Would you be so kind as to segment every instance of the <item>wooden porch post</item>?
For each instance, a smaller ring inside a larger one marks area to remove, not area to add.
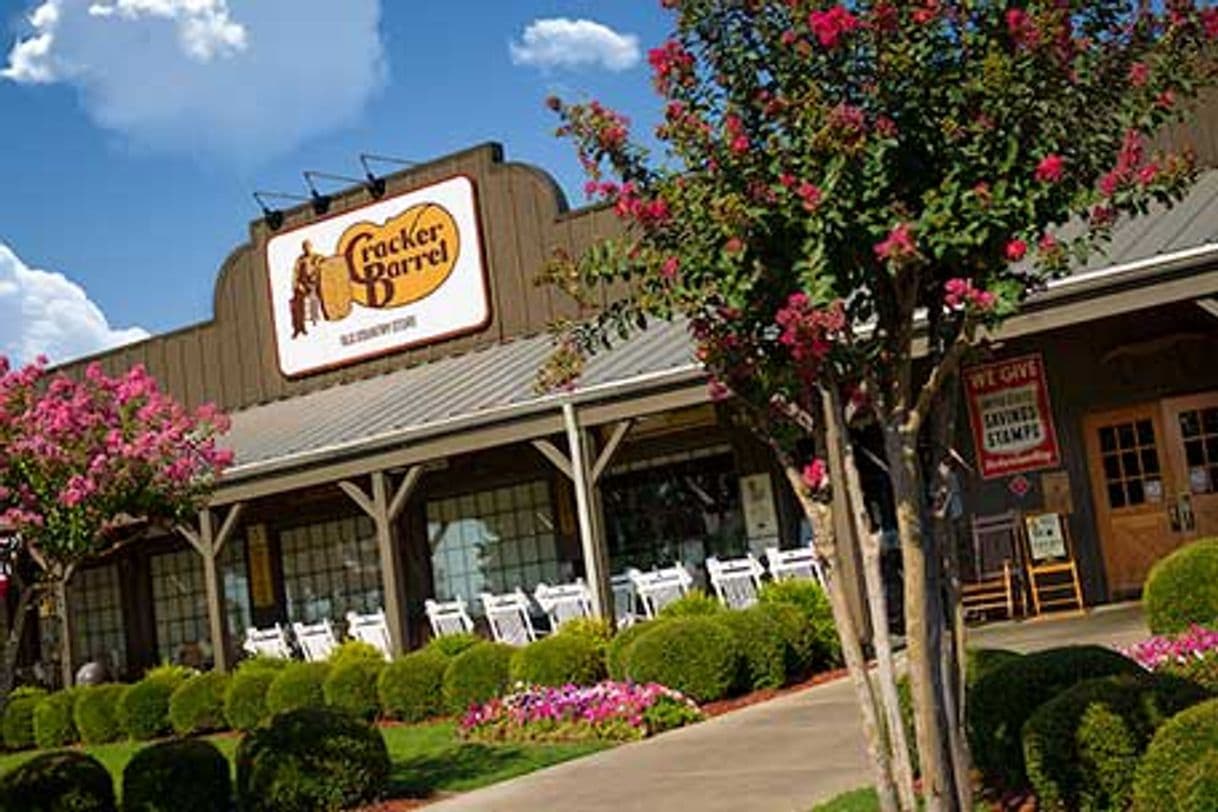
[[[205,589],[214,669],[220,673],[228,670],[228,658],[223,586],[218,569],[218,556],[235,528],[245,505],[239,502],[232,505],[218,530],[215,526],[215,518],[209,507],[199,511],[199,529],[181,526],[177,529],[203,558]]]

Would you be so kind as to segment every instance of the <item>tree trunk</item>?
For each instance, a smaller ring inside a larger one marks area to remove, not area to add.
[[[923,488],[917,449],[917,433],[890,424],[884,428],[887,460],[895,504],[903,558],[906,627],[910,683],[915,713],[915,725],[926,809],[930,812],[959,809],[959,795],[953,783],[949,737],[946,730],[937,643],[943,624],[936,612],[941,612],[942,602],[939,593],[940,566],[936,556],[928,555],[926,535],[924,529],[926,495]]]
[[[67,597],[67,577],[63,577],[56,580],[54,584],[58,616],[60,624],[61,679],[63,688],[70,688],[73,684],[73,646],[72,626]]]
[[[881,812],[896,812],[898,808],[888,750],[883,740],[875,698],[867,672],[867,667],[858,633],[840,577],[840,561],[830,507],[810,498],[798,469],[786,465],[785,473],[798,500],[813,529],[813,536],[817,551],[828,563],[827,590],[846,665],[857,696],[867,748],[872,764],[873,775]]]
[[[20,590],[16,610],[12,616],[9,633],[5,643],[2,666],[0,664],[0,700],[6,701],[9,694],[14,687],[16,676],[16,667],[26,623],[26,619],[37,589],[32,585],[28,585],[14,577],[14,581]]]

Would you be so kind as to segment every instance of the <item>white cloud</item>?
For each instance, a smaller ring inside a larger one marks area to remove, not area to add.
[[[345,125],[360,115],[387,75],[380,29],[381,0],[126,0],[42,0],[28,15],[28,30],[14,43],[0,77],[23,84],[61,82],[77,87],[84,108],[97,125],[125,135],[138,145],[174,151],[221,155],[248,165],[288,150],[309,137]]]
[[[138,327],[116,329],[111,327],[103,313],[80,286],[59,273],[30,268],[6,245],[0,241],[0,354],[18,363],[30,361],[42,354],[57,363],[147,338],[148,332]]]
[[[612,71],[628,70],[639,62],[641,55],[638,36],[618,33],[608,26],[586,19],[551,18],[536,20],[526,27],[520,41],[508,44],[513,64],[549,68],[575,68],[598,65]]]

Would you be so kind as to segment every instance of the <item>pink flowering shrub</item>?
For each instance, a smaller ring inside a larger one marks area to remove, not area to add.
[[[562,741],[595,739],[613,741],[637,740],[702,720],[703,715],[694,702],[678,692],[657,684],[606,681],[590,687],[530,687],[471,708],[461,721],[459,732],[463,738],[492,742],[513,741]]]
[[[1192,625],[1187,632],[1177,635],[1161,635],[1152,637],[1123,649],[1122,653],[1134,660],[1147,670],[1154,671],[1173,664],[1182,665],[1207,656],[1218,656],[1218,631],[1205,628],[1198,625]]]

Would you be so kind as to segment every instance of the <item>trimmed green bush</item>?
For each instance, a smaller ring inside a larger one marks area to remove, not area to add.
[[[467,649],[452,659],[446,669],[443,680],[443,698],[446,709],[452,714],[462,714],[473,705],[485,702],[504,693],[510,684],[509,671],[511,658],[514,652],[513,647],[500,643],[482,642]]]
[[[208,672],[191,677],[179,686],[171,696],[169,706],[169,721],[174,732],[179,735],[192,735],[225,729],[227,725],[225,714],[225,698],[230,682],[228,675],[218,672]]]
[[[215,745],[203,739],[183,739],[158,743],[137,751],[122,773],[122,812],[230,812],[233,795],[228,761]]]
[[[1171,673],[1196,683],[1206,688],[1211,694],[1218,695],[1218,650],[1211,650],[1199,656],[1189,657],[1184,663],[1174,662],[1166,664],[1159,669],[1160,672]]]
[[[373,721],[381,712],[377,690],[377,681],[386,664],[383,658],[350,657],[343,661],[333,664],[323,684],[323,693],[326,704],[365,721]]]
[[[641,635],[665,622],[651,619],[650,621],[641,621],[618,631],[609,644],[606,650],[606,662],[608,674],[611,679],[619,681],[627,679],[626,668],[630,650]]]
[[[485,641],[475,633],[461,633],[434,638],[429,641],[426,648],[440,653],[449,658],[455,657],[473,646]]]
[[[444,714],[443,689],[444,674],[451,659],[434,650],[422,649],[388,664],[379,676],[377,686],[380,706],[387,717],[407,722],[417,722]]]
[[[1218,809],[1218,796],[1205,794],[1213,785],[1213,776],[1195,775],[1196,765],[1213,764],[1218,751],[1218,699],[1212,699],[1183,711],[1162,725],[1156,733],[1136,770],[1134,785],[1134,808],[1136,812],[1192,812]]]
[[[67,689],[50,695],[40,700],[35,708],[33,720],[35,745],[41,749],[52,749],[76,743],[81,739],[74,720],[75,703],[79,693],[77,689]]]
[[[1092,812],[1127,809],[1132,796],[1132,786],[1137,763],[1156,730],[1166,719],[1208,697],[1201,687],[1174,676],[1146,675],[1107,677],[1081,682],[1040,706],[1023,725],[1022,738],[1027,774],[1038,799],[1038,808],[1046,812],[1054,810]]]
[[[969,688],[974,685],[983,677],[997,668],[1019,659],[1024,656],[1020,653],[1005,649],[991,648],[966,649],[966,661],[965,666],[966,684]]]
[[[175,690],[186,681],[189,672],[173,667],[162,667],[148,672],[144,679],[129,688],[120,701],[118,711],[120,724],[127,735],[136,740],[148,740],[170,732],[169,708],[170,700]]]
[[[735,635],[710,617],[685,617],[668,620],[644,632],[634,643],[627,654],[625,670],[629,678],[639,682],[655,682],[679,691],[699,702],[715,701],[727,695],[737,681],[742,657]]]
[[[75,751],[60,751],[40,755],[4,775],[0,782],[0,808],[7,812],[115,812],[116,808],[113,780],[103,765],[93,757]]]
[[[352,661],[374,662],[383,664],[386,660],[384,654],[376,647],[363,641],[355,640],[348,640],[337,647],[327,660],[331,665],[336,667]]]
[[[372,802],[382,794],[388,782],[390,762],[384,739],[376,729],[333,709],[323,708],[304,708],[276,716],[268,727],[257,730],[242,741],[237,750],[237,796],[242,812],[334,812]]]
[[[612,624],[606,619],[592,617],[569,620],[560,627],[556,634],[564,636],[572,636],[584,638],[597,647],[603,657],[606,650],[614,635]]]
[[[87,744],[98,744],[116,741],[124,736],[124,729],[119,717],[119,706],[128,690],[128,686],[113,683],[79,688],[74,713],[75,725],[80,734],[81,741]]]
[[[1195,764],[1185,769],[1176,780],[1172,792],[1179,800],[1179,808],[1191,812],[1218,812],[1218,749],[1208,753]]]
[[[727,611],[721,602],[714,597],[699,589],[692,589],[683,596],[662,608],[659,612],[659,617],[666,619],[695,616],[716,615]]]
[[[764,584],[759,594],[760,603],[777,603],[793,605],[802,612],[811,627],[815,643],[813,668],[818,671],[840,667],[843,663],[840,642],[827,595],[817,582],[809,579],[790,579]]]
[[[778,625],[786,645],[786,672],[788,682],[797,681],[813,673],[818,648],[815,630],[795,605],[783,603],[759,603],[751,610],[765,615]]]
[[[1149,627],[1155,635],[1170,634],[1186,631],[1190,625],[1195,624],[1211,628],[1218,626],[1218,539],[1205,539],[1191,543],[1160,560],[1151,568],[1143,593],[1143,605]]]
[[[43,689],[21,687],[11,692],[5,705],[1,727],[5,746],[8,750],[21,750],[33,747],[35,743],[33,719],[36,707],[47,696]]]
[[[983,676],[967,695],[969,738],[976,767],[1012,788],[1027,786],[1021,737],[1023,725],[1039,706],[1082,681],[1106,676],[1135,675],[1145,673],[1136,663],[1109,649],[1097,646],[1073,646],[1046,650],[1030,654],[996,667]]]
[[[291,662],[281,670],[270,684],[265,699],[267,712],[272,716],[306,707],[325,707],[324,682],[332,669],[329,663],[321,662]]]
[[[252,730],[269,718],[269,714],[266,703],[266,696],[271,684],[282,670],[257,667],[249,668],[239,667],[230,680],[225,696],[224,707],[224,714],[229,726],[238,731],[245,732]]]
[[[595,684],[606,676],[603,654],[595,641],[585,636],[561,633],[540,639],[515,651],[508,666],[511,683],[521,682],[529,685],[552,686],[558,687],[569,684],[587,686]]]
[[[789,663],[793,658],[789,650],[782,626],[759,606],[744,610],[727,612],[713,616],[712,620],[735,637],[737,649],[740,653],[740,667],[735,688],[741,692],[780,688],[786,683]]]

